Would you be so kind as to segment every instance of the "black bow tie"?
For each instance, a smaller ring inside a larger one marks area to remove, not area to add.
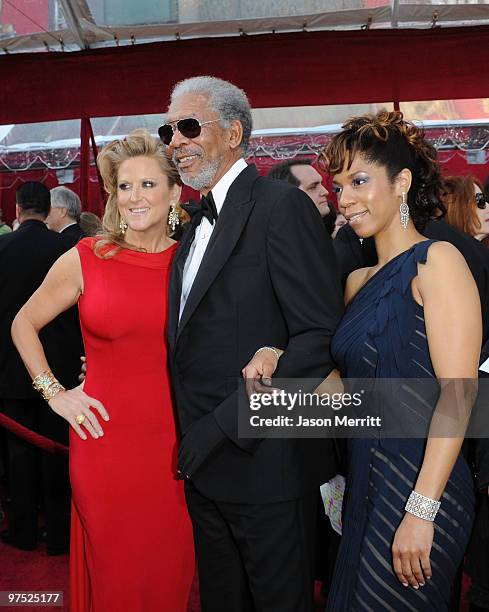
[[[202,196],[200,202],[198,202],[191,200],[187,203],[182,205],[182,207],[190,216],[192,218],[198,215],[198,221],[199,223],[202,217],[206,217],[212,226],[216,220],[217,222],[218,216],[217,209],[211,192],[209,191],[208,196]]]

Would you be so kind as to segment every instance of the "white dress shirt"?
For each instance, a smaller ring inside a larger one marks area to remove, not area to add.
[[[217,222],[216,220],[212,225],[207,218],[203,217],[199,225],[196,229],[194,237],[184,268],[183,275],[179,319],[180,319],[210,239]],[[242,171],[246,169],[248,166],[244,159],[240,157],[211,190],[218,214],[220,213],[229,189],[231,185]]]

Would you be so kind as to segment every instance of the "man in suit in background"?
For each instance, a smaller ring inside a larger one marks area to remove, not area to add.
[[[68,188],[63,186],[58,186],[50,190],[51,200],[51,209],[46,221],[49,229],[59,232],[67,249],[73,247],[83,236],[83,232],[79,224],[81,209],[81,202],[79,196],[74,192]]]
[[[274,374],[279,378],[324,378],[333,367],[328,346],[343,309],[333,249],[312,199],[294,186],[260,177],[254,165],[247,165],[243,158],[251,132],[251,113],[246,94],[232,84],[213,77],[196,77],[179,83],[173,90],[165,125],[158,130],[175,162],[183,182],[203,194],[201,204],[189,210],[193,217],[174,258],[170,285],[168,336],[177,415],[182,435],[177,468],[185,479],[186,498],[194,529],[203,612],[311,612],[313,608],[313,568],[318,486],[337,473],[332,440],[308,439],[252,439],[239,437],[237,379],[257,349],[266,345],[287,348]]]
[[[323,183],[323,178],[319,172],[312,166],[312,160],[296,159],[292,159],[274,165],[268,174],[268,178],[284,181],[296,186],[307,194],[312,199],[318,210],[322,218],[326,217],[330,212],[330,206],[327,199],[329,193]]]
[[[41,283],[52,264],[67,249],[61,237],[47,228],[45,222],[50,210],[50,192],[45,186],[37,182],[26,182],[16,192],[16,211],[20,226],[18,230],[1,238],[0,243],[0,409],[6,415],[33,431],[66,445],[68,441],[68,424],[52,411],[48,405],[32,387],[30,377],[11,339],[10,328],[15,315]],[[36,549],[38,537],[38,510],[41,486],[47,531],[47,554],[61,554],[67,552],[69,543],[69,516],[70,494],[67,457],[40,452],[35,446],[8,433],[8,454],[10,494],[12,501],[9,513],[9,531],[2,533],[2,541],[23,550]],[[82,347],[79,327],[65,321],[68,313],[64,313],[41,331],[40,337],[55,375],[68,388],[76,386]]]

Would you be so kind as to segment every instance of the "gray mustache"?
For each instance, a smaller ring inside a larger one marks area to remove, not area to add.
[[[177,163],[178,159],[179,158],[191,155],[195,155],[200,156],[200,152],[194,151],[189,151],[175,150],[172,155],[172,159],[175,164]]]

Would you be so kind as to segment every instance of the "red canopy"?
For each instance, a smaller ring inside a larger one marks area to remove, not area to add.
[[[88,117],[156,113],[164,111],[172,85],[186,77],[199,74],[211,74],[233,81],[247,92],[254,107],[288,106],[489,97],[489,26],[405,30],[327,31],[184,40],[65,53],[24,53],[0,57],[2,84],[0,91],[0,124],[19,123]]]

